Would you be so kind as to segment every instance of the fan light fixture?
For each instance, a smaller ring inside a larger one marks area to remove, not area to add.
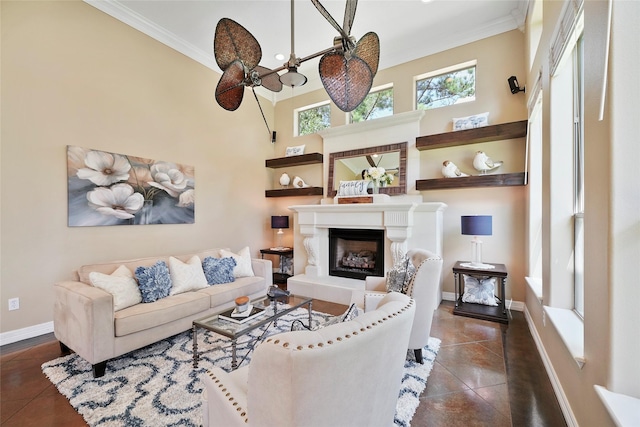
[[[339,36],[334,38],[331,47],[303,58],[297,58],[294,48],[294,0],[291,0],[291,52],[289,60],[283,66],[273,70],[258,65],[262,57],[262,51],[258,42],[251,33],[238,23],[228,18],[223,18],[217,23],[214,39],[214,54],[217,64],[223,72],[215,92],[215,98],[219,105],[229,111],[234,111],[241,105],[245,87],[250,87],[253,91],[270,134],[269,127],[255,92],[255,86],[262,86],[274,92],[281,92],[283,84],[292,87],[303,86],[308,78],[297,71],[301,63],[320,56],[319,69],[320,78],[331,100],[344,112],[353,111],[369,93],[379,65],[379,39],[376,33],[368,32],[358,41],[350,35],[358,0],[346,0],[343,26],[339,25],[318,0],[311,0],[315,7],[338,32]],[[287,71],[281,75],[277,74],[283,70]]]
[[[291,67],[293,68],[289,68],[288,72],[280,76],[280,80],[284,85],[292,87],[296,87],[304,85],[307,81],[307,77],[302,74],[297,72],[296,68]]]

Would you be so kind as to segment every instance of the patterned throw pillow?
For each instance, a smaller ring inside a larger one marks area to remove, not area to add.
[[[335,324],[343,322],[347,322],[355,319],[361,312],[354,302],[341,316],[331,316],[324,322],[317,327],[313,329],[311,329],[305,325],[302,321],[298,320],[293,320],[291,327],[291,331],[308,330],[315,330],[319,329]]]
[[[233,257],[219,258],[209,257],[204,258],[202,265],[204,270],[204,274],[209,285],[221,284],[226,283],[230,283],[235,281],[235,277],[233,273],[236,263],[235,259]]]
[[[496,280],[496,277],[486,278],[480,278],[480,279],[463,274],[464,282],[465,283],[464,292],[462,296],[462,301],[466,303],[474,303],[492,306],[497,306],[497,304],[494,292]]]
[[[393,268],[388,271],[386,284],[387,292],[398,292],[406,294],[412,278],[416,271],[415,267],[409,258],[405,255]]]
[[[137,267],[135,271],[135,275],[137,279],[142,296],[142,302],[145,303],[153,302],[168,296],[170,292],[172,284],[167,264],[163,261],[158,261],[153,266],[147,267]]]
[[[489,112],[485,112],[483,113],[474,115],[460,118],[453,118],[453,130],[456,131],[475,128],[481,127],[488,126],[488,120]]]

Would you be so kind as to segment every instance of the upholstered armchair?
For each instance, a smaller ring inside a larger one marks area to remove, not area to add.
[[[443,262],[442,258],[436,254],[424,249],[412,249],[407,252],[407,256],[415,268],[415,273],[408,285],[406,293],[416,301],[416,313],[411,332],[408,348],[413,350],[417,361],[422,364],[422,348],[427,345],[430,334],[433,315],[438,306],[440,299],[439,291]],[[366,312],[374,310],[382,299],[387,293],[386,277],[368,276],[365,280],[365,290],[353,291],[351,302],[356,304]]]
[[[335,324],[311,331],[293,331],[272,336],[255,348],[250,364],[229,373],[216,367],[203,374],[203,423],[204,427],[223,426],[276,426],[281,427],[320,426],[389,426],[393,424],[403,373],[407,345],[415,311],[415,302],[406,295],[391,293],[382,300],[376,310],[361,314],[353,320]]]

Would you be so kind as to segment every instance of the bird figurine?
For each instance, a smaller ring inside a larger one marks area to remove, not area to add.
[[[280,178],[279,180],[280,184],[284,187],[287,187],[291,181],[289,176],[287,173],[283,173]]]
[[[469,176],[469,175],[462,172],[459,169],[452,161],[447,160],[443,162],[442,172],[443,176],[447,178],[451,178]]]
[[[477,151],[473,161],[473,165],[476,170],[483,174],[498,168],[503,164],[503,161],[494,161],[489,157],[482,151]]]
[[[296,188],[303,188],[310,187],[310,185],[305,183],[303,179],[298,176],[295,176],[293,180],[293,186]]]

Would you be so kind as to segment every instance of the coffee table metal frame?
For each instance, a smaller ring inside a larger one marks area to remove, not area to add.
[[[254,330],[268,324],[263,333],[256,341],[257,343],[262,339],[272,323],[277,326],[277,319],[307,304],[308,308],[308,320],[310,326],[312,321],[312,305],[313,299],[306,297],[298,297],[299,301],[282,310],[278,309],[278,300],[290,300],[293,295],[283,297],[275,298],[262,297],[250,302],[254,305],[259,305],[267,310],[273,307],[273,312],[261,315],[244,323],[236,323],[219,317],[219,313],[211,315],[201,319],[194,320],[192,326],[193,348],[193,367],[197,369],[199,356],[197,344],[197,332],[198,328],[208,330],[231,339],[232,353],[232,370],[236,370],[238,366],[237,359],[237,341],[241,336],[245,335]],[[254,344],[250,347],[249,352],[253,349]],[[268,299],[270,304],[264,304]]]

